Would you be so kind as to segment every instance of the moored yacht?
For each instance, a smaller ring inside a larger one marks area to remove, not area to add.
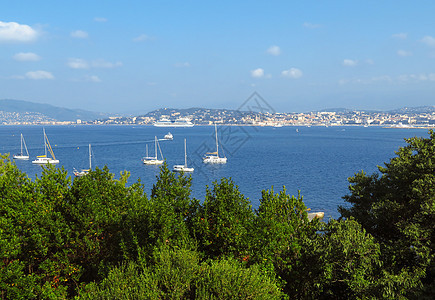
[[[73,172],[76,177],[80,177],[89,174],[90,171],[92,167],[92,159],[91,144],[89,144],[89,169],[83,169],[80,171],[79,171],[74,168]]]
[[[204,156],[203,161],[204,163],[217,164],[224,164],[227,162],[227,158],[225,156],[223,157],[219,157],[219,150],[217,132],[217,128],[215,123],[215,127],[216,145],[216,152],[210,152],[206,153],[205,158]]]
[[[19,154],[17,154],[13,155],[13,158],[19,160],[27,160],[29,159],[29,155],[27,147],[22,133],[21,136],[21,150]],[[26,152],[26,154],[23,153],[23,145]]]
[[[173,167],[173,171],[178,172],[193,172],[194,170],[194,168],[191,168],[187,167],[187,158],[186,143],[186,139],[184,139],[184,144],[185,160],[184,165],[174,165]]]
[[[35,164],[41,165],[48,164],[58,164],[59,162],[60,161],[56,159],[54,153],[50,144],[47,136],[45,132],[45,129],[43,129],[44,143],[44,148],[45,154],[43,155],[37,156],[36,160],[33,160],[32,163]],[[47,151],[51,156],[52,157],[48,157],[47,155]]]
[[[171,132],[168,132],[164,137],[165,140],[173,140],[173,134],[172,136]]]
[[[146,156],[142,158],[143,163],[147,165],[158,165],[163,164],[164,160],[161,149],[156,136],[155,137],[155,155],[154,157],[148,156],[148,148],[146,148],[147,150]],[[157,148],[159,149],[161,157],[161,160],[158,159],[157,152]]]

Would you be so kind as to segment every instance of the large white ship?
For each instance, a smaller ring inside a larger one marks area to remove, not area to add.
[[[153,125],[157,127],[192,127],[195,125],[187,118],[179,118],[174,121],[172,121],[166,118],[163,118],[158,121],[156,121]]]

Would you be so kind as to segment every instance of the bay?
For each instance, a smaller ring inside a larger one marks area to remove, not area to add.
[[[45,129],[56,156],[60,161],[59,167],[64,167],[72,177],[73,168],[79,169],[88,167],[88,144],[92,144],[93,156],[93,165],[101,168],[106,165],[117,179],[121,171],[128,170],[130,174],[129,184],[140,179],[148,195],[159,173],[159,166],[146,166],[141,162],[147,143],[150,153],[154,153],[154,136],[160,139],[169,131],[175,136],[173,141],[160,140],[160,146],[169,167],[184,163],[184,138],[187,138],[188,158],[188,165],[196,168],[193,174],[192,195],[202,201],[205,197],[207,185],[211,187],[213,182],[223,177],[231,178],[245,196],[249,198],[254,209],[258,207],[262,190],[273,188],[277,193],[285,186],[288,194],[297,196],[300,191],[306,205],[314,211],[324,211],[326,217],[338,218],[337,206],[345,204],[342,197],[348,193],[348,177],[362,170],[369,174],[377,171],[377,166],[389,161],[395,154],[399,147],[406,145],[404,138],[416,136],[428,137],[428,131],[424,129],[397,129],[377,127],[288,127],[218,126],[219,141],[223,147],[218,150],[227,156],[229,163],[222,165],[204,165],[201,159],[206,151],[215,151],[214,126],[196,126],[192,128],[159,128],[151,126],[46,126]],[[33,179],[41,175],[42,168],[31,163],[36,156],[43,154],[43,141],[42,126],[0,126],[0,153],[18,153],[20,146],[20,133],[24,135],[31,157],[29,161],[15,161],[16,165]]]

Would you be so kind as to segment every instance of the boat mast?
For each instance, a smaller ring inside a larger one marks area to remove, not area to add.
[[[24,145],[26,152],[27,156],[29,156],[28,150],[24,139],[24,137],[21,133],[22,139],[22,141]]]
[[[23,154],[23,134],[21,134],[21,157]]]
[[[44,142],[44,148],[45,152],[44,153],[47,158],[47,141],[46,143],[47,136],[46,138],[45,128],[43,128]]]
[[[160,145],[158,142],[158,141],[156,137],[156,142],[158,145],[159,151],[161,155],[161,159],[164,160],[164,158],[161,150]],[[157,151],[156,153],[156,161],[157,159]]]
[[[185,166],[187,169],[187,159],[186,144],[186,139],[184,139],[184,143],[185,157]]]
[[[155,158],[157,161],[157,138],[155,135]]]
[[[91,155],[92,157],[91,152],[91,144],[89,144],[89,169],[90,171],[92,166],[91,159]]]
[[[218,149],[218,142],[217,131],[216,122],[215,125],[215,129],[216,143],[217,150],[216,153],[219,158]]]
[[[54,153],[50,144],[48,138],[45,133],[45,129],[44,128],[45,144],[46,149],[45,154],[47,154],[47,148],[51,155],[53,160],[56,160]]]

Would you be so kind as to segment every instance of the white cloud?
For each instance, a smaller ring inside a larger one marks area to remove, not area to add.
[[[36,80],[47,79],[54,79],[54,77],[51,73],[46,71],[39,70],[37,71],[31,71],[27,72],[25,76],[30,79]]]
[[[412,52],[411,52],[404,50],[398,50],[397,53],[398,56],[404,57],[408,56],[412,56]]]
[[[398,34],[393,34],[392,37],[398,39],[406,39],[407,37],[407,33],[396,33]]]
[[[435,38],[431,36],[427,36],[423,37],[421,41],[425,44],[432,47],[435,47]]]
[[[98,76],[94,75],[89,75],[85,77],[86,81],[95,82],[101,82],[101,80]]]
[[[102,17],[95,17],[94,20],[96,22],[107,22],[107,19]]]
[[[94,60],[91,64],[92,67],[95,68],[114,68],[119,67],[123,65],[122,62],[118,62],[114,63],[106,61],[102,59],[97,59],[99,60]]]
[[[431,73],[427,74],[421,73],[423,74],[405,74],[398,76],[398,80],[403,82],[412,81],[435,81],[435,73]]]
[[[186,68],[190,67],[190,63],[188,62],[185,62],[181,63],[176,63],[174,66],[178,68]]]
[[[319,24],[315,24],[307,22],[306,22],[302,24],[304,25],[303,26],[307,28],[314,29],[319,28],[322,26]]]
[[[407,81],[409,77],[408,75],[402,75],[398,76],[399,81]]]
[[[341,85],[348,84],[361,84],[365,85],[378,83],[381,82],[391,83],[394,81],[393,80],[390,76],[386,75],[383,75],[375,77],[367,78],[360,79],[362,78],[342,79],[341,79],[337,82]]]
[[[133,39],[134,42],[140,42],[145,41],[153,39],[152,38],[145,34],[142,34],[138,36]]]
[[[393,81],[391,77],[387,75],[381,75],[383,76],[373,77],[372,77],[370,81],[375,82],[391,82]]]
[[[70,33],[71,37],[75,38],[84,39],[88,38],[88,36],[89,36],[87,32],[80,30],[76,30]]]
[[[251,76],[255,78],[260,78],[264,77],[264,69],[260,68],[258,68],[256,69],[251,71]]]
[[[344,59],[343,61],[343,65],[346,66],[352,67],[356,66],[358,62],[355,60],[348,59]]]
[[[36,30],[31,27],[27,25],[19,24],[15,22],[0,22],[0,42],[30,42],[34,41],[38,38],[39,34]]]
[[[85,60],[77,58],[70,58],[68,61],[67,65],[71,68],[76,69],[88,69],[89,67],[89,65]]]
[[[79,69],[100,68],[105,68],[107,69],[119,67],[123,65],[122,62],[114,62],[116,63],[106,61],[102,59],[98,59],[91,62],[90,63],[83,59],[77,58],[70,58],[68,61],[67,65],[71,68],[75,69]]]
[[[18,53],[13,56],[13,59],[19,61],[37,61],[41,60],[41,57],[34,53],[29,52],[27,53]]]
[[[290,68],[289,70],[285,70],[281,72],[281,74],[284,78],[285,77],[296,79],[302,77],[303,74],[301,70],[296,68]]]
[[[279,46],[274,45],[272,46],[267,49],[267,53],[274,56],[279,56],[281,54],[281,50]]]

